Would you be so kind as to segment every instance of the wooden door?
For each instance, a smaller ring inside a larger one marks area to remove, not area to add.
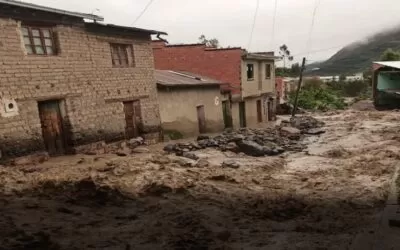
[[[223,116],[225,128],[231,128],[232,126],[232,116],[231,112],[230,103],[229,101],[222,101]]]
[[[124,104],[125,121],[126,121],[125,131],[125,135],[127,139],[138,137],[140,135],[139,130],[141,122],[141,118],[140,103],[139,101],[130,101],[122,103]]]
[[[205,113],[204,107],[203,105],[199,105],[201,106],[197,106],[197,114],[199,130],[200,133],[205,133],[206,131]]]
[[[240,127],[246,127],[247,123],[246,125],[246,117],[245,106],[245,102],[240,102],[239,105],[239,115],[240,123]]]
[[[46,101],[40,102],[38,104],[40,120],[41,121],[42,133],[45,145],[49,155],[59,155],[64,154],[65,150],[65,143],[64,139],[65,137],[63,129],[63,124],[62,117],[60,113],[60,108],[59,101]]]
[[[260,124],[262,121],[262,105],[261,100],[257,100],[256,104],[257,108],[257,119]]]

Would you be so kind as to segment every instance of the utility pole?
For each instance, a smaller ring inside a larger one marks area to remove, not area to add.
[[[303,75],[303,74],[305,67],[306,58],[304,57],[303,57],[301,69],[299,79],[298,86],[296,92],[295,100],[294,105],[292,112],[292,117],[294,117],[296,113],[298,104],[298,96],[300,91]]]

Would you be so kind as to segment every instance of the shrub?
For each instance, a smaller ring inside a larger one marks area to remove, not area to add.
[[[345,109],[346,105],[343,98],[341,97],[339,92],[334,90],[330,88],[321,81],[317,79],[313,79],[305,82],[305,83],[299,94],[298,101],[298,106],[305,109],[316,110],[320,110],[325,111],[335,109]],[[294,105],[295,96],[296,92],[291,92],[289,95],[289,102]]]

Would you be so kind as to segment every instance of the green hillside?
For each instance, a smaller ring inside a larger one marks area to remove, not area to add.
[[[349,73],[362,72],[371,68],[371,63],[379,59],[379,58],[384,51],[389,48],[400,50],[400,28],[397,29],[374,35],[361,42],[354,43],[345,47],[339,51],[329,59],[326,61],[312,64],[307,66],[309,68],[313,68],[317,67],[321,69],[318,72],[319,75],[336,75]]]

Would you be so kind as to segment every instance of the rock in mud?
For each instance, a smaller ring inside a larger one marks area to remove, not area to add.
[[[118,150],[116,153],[117,157],[118,156],[124,157],[130,154],[130,152],[126,149],[122,149],[124,150]]]
[[[229,160],[225,160],[222,164],[222,167],[227,168],[232,168],[236,169],[240,167],[240,164],[234,160],[230,159],[227,159]]]
[[[138,137],[136,138],[131,139],[127,142],[127,146],[131,148],[134,148],[144,144],[144,139],[142,137]]]
[[[237,145],[235,144],[237,143],[232,142],[228,143],[227,145],[225,145],[224,149],[230,151],[237,153],[239,149]]]
[[[154,155],[151,160],[151,162],[162,165],[165,164],[169,164],[171,161],[171,159],[164,155]]]
[[[182,157],[178,157],[174,159],[173,160],[173,161],[182,167],[194,167],[196,165],[196,161],[193,160],[188,158]]]
[[[241,134],[235,134],[227,141],[230,142],[237,142],[245,139],[245,136]]]
[[[280,130],[281,135],[290,139],[294,140],[298,140],[300,139],[301,131],[299,129],[292,127],[282,127]]]
[[[206,135],[200,135],[197,137],[197,141],[203,140],[207,140],[211,138],[210,137]]]
[[[312,128],[314,129],[310,129],[304,132],[305,134],[314,135],[319,135],[325,133],[326,131],[320,128]]]
[[[189,152],[184,152],[182,155],[183,157],[194,160],[198,160],[199,158],[196,154]]]
[[[202,140],[198,141],[198,143],[199,147],[204,148],[206,148],[208,143],[208,140]]]
[[[265,154],[264,147],[253,141],[245,140],[244,140],[236,143],[240,151],[248,155],[257,157],[264,156]]]
[[[176,145],[174,144],[170,144],[166,145],[163,149],[164,151],[169,152],[174,152],[176,149]]]
[[[209,139],[207,143],[207,147],[218,147],[219,145],[217,141],[213,139]]]
[[[151,151],[147,148],[143,147],[139,147],[135,148],[131,151],[134,153],[148,153]]]
[[[299,129],[302,131],[308,130],[314,128],[320,128],[324,126],[325,124],[324,122],[320,121],[313,117],[309,116],[295,116],[290,119],[290,122],[291,126]]]
[[[210,163],[209,162],[209,161],[203,158],[201,159],[200,159],[196,162],[195,167],[199,168],[203,168],[208,167]]]
[[[285,150],[279,147],[273,148],[268,147],[264,147],[264,154],[268,156],[276,156],[282,154],[282,153],[286,151]]]

